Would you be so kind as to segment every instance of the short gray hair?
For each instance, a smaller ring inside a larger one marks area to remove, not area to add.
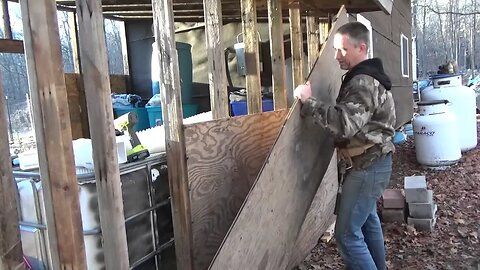
[[[337,31],[338,34],[347,35],[354,45],[358,45],[362,42],[366,44],[367,48],[370,48],[370,32],[367,28],[366,26],[359,22],[351,22],[341,26]]]

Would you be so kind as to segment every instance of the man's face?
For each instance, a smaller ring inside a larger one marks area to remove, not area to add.
[[[337,33],[334,37],[335,58],[339,63],[341,69],[345,70],[349,70],[353,68],[353,67],[367,58],[366,44],[362,43],[358,45],[354,45],[349,38],[348,34],[343,34]]]

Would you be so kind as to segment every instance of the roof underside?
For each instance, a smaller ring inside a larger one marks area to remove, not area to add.
[[[294,6],[299,6],[303,15],[311,14],[319,17],[338,12],[339,8],[344,4],[349,12],[355,13],[380,10],[379,1],[371,0],[303,0],[299,1],[286,0],[282,0],[284,11],[284,17],[288,19],[288,8]],[[102,0],[103,11],[106,17],[114,18],[123,20],[140,19],[152,19],[152,9],[151,0]],[[203,0],[173,0],[174,15],[177,22],[204,22]],[[241,9],[240,0],[221,0],[222,6],[223,20],[227,22],[230,21],[241,21]],[[267,0],[257,0],[257,17],[260,21],[268,19]],[[75,0],[56,0],[59,8],[66,9],[75,9]]]

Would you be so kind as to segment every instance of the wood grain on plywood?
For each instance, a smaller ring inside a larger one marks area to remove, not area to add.
[[[298,237],[305,233],[317,233],[314,228],[303,227],[317,192],[323,192],[330,195],[335,192],[331,181],[336,181],[335,175],[327,172],[332,160],[334,149],[332,138],[309,117],[301,117],[300,112],[300,104],[295,103],[290,111],[282,130],[257,179],[214,259],[211,265],[211,269],[235,269],[240,267],[244,269],[286,269],[294,253],[298,252],[297,258],[304,256],[311,250],[292,250],[296,247],[307,248],[295,246]],[[310,76],[314,95],[326,102],[333,102],[340,86],[340,78],[343,73],[340,69],[333,56],[334,52],[332,35],[340,26],[347,22],[346,10],[342,8],[338,14],[334,25],[325,46],[321,50],[319,58]],[[332,197],[324,196],[317,203],[326,205],[324,212],[314,214],[329,222],[332,217],[333,206],[330,202]]]
[[[205,269],[210,263],[233,221],[258,174],[277,136],[286,116],[286,110],[218,120],[190,125],[185,128],[185,134],[187,149],[187,159],[192,217],[193,242],[194,246],[195,269]]]

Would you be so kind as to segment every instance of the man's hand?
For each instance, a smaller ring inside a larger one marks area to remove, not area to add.
[[[294,91],[294,97],[295,97],[301,100],[302,103],[304,103],[308,98],[312,96],[312,92],[310,83],[308,80],[306,83],[298,86],[297,87]]]

